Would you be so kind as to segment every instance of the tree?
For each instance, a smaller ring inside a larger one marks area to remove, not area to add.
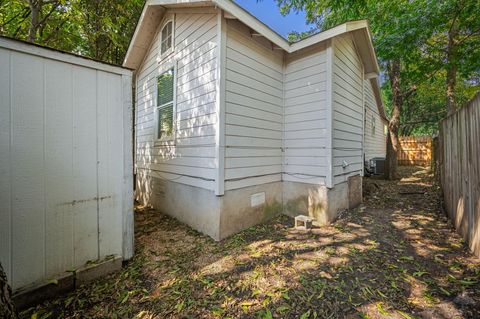
[[[11,0],[5,1],[0,0],[0,34],[47,46],[66,51],[80,54],[110,63],[121,64],[142,9],[145,0]]]
[[[117,64],[121,64],[136,26],[136,22],[141,12],[144,0],[106,0],[102,1],[94,0],[84,0],[82,1],[74,1],[72,5],[74,11],[78,13],[76,22],[80,27],[81,36],[83,40],[79,45],[80,53],[90,56],[96,59],[106,61]]]
[[[446,74],[445,85],[445,104],[448,115],[454,113],[457,107],[457,92],[456,87],[458,83],[458,76],[460,72],[460,79],[468,79],[476,74],[480,71],[480,20],[475,12],[480,12],[480,2],[477,0],[442,0],[440,1],[435,1],[430,4],[434,13],[430,28],[434,29],[435,31],[424,50],[426,59],[435,69],[444,69]]]
[[[62,3],[58,0],[26,0],[27,3],[30,10],[30,25],[28,31],[27,42],[35,42],[40,33],[42,33],[49,19],[59,8]]]
[[[14,319],[19,318],[15,307],[11,299],[12,293],[10,286],[8,284],[6,275],[4,271],[1,262],[0,265],[0,318],[10,318]]]

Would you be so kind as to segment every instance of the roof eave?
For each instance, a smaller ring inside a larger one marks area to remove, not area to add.
[[[239,20],[260,34],[285,51],[290,52],[291,48],[290,43],[281,36],[266,25],[260,21],[248,12],[242,8],[232,1],[218,0],[212,0],[212,2],[218,7],[234,16]]]
[[[385,109],[381,96],[381,94],[380,87],[378,82],[378,78],[371,78],[370,80],[372,87],[378,110],[381,117],[384,121],[388,123],[389,121],[388,117],[386,116]]]
[[[160,20],[162,15],[166,11],[165,8],[159,5],[153,5],[149,0],[145,4],[138,22],[138,24],[133,35],[122,65],[129,68],[137,69],[148,49],[150,43],[154,38],[156,30],[156,23]]]

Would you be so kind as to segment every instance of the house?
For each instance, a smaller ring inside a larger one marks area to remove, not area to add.
[[[63,291],[71,289],[82,282],[82,274],[93,267],[98,268],[86,276],[101,275],[115,267],[120,268],[123,260],[133,257],[133,216],[132,109],[131,91],[132,71],[78,56],[16,40],[0,37],[0,187],[0,260],[16,296],[17,306],[24,306],[56,289]],[[38,293],[28,295],[32,290]]]
[[[293,214],[309,214],[320,224],[329,223],[341,210],[358,205],[362,199],[363,158],[385,154],[384,115],[377,79],[379,70],[367,23],[363,21],[348,22],[295,43],[290,43],[233,2],[222,0],[201,1],[189,0],[151,0],[146,3],[124,61],[124,66],[133,69],[136,92],[135,114],[136,176],[136,199],[174,217],[213,238],[219,240],[282,212]]]

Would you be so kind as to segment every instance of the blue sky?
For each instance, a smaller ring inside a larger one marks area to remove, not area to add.
[[[302,12],[297,14],[295,13],[291,13],[287,16],[282,16],[274,0],[262,0],[258,2],[255,0],[233,0],[238,4],[282,36],[286,37],[289,32],[294,31],[301,32],[310,30],[311,26],[307,25],[305,21],[305,14]]]

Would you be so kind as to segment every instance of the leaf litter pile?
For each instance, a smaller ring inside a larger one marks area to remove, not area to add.
[[[472,256],[459,236],[455,234],[441,209],[439,193],[428,170],[418,167],[401,167],[402,180],[393,182],[372,178],[364,179],[365,202],[361,207],[345,212],[331,225],[306,231],[294,230],[292,218],[281,215],[267,224],[256,226],[218,243],[171,218],[148,208],[137,207],[135,219],[136,235],[136,255],[121,271],[84,286],[69,294],[24,311],[22,317],[29,318],[348,318],[480,318],[480,261]]]

